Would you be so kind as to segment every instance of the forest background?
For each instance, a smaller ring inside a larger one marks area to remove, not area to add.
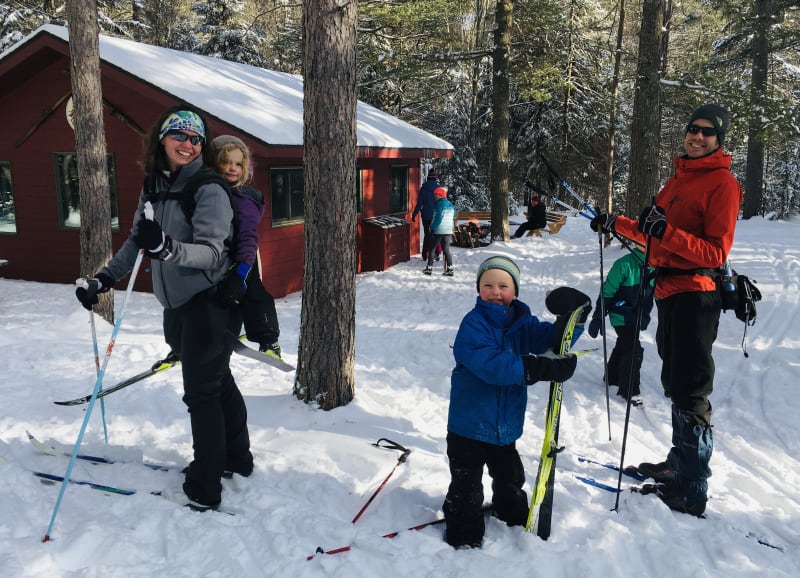
[[[366,1],[358,3],[357,98],[450,141],[456,155],[434,163],[458,209],[488,209],[492,204],[493,172],[507,175],[501,185],[512,215],[530,193],[526,181],[565,199],[539,159],[545,153],[563,178],[592,205],[635,215],[671,173],[671,157],[680,153],[686,120],[693,109],[704,102],[719,102],[731,112],[731,126],[724,146],[733,156],[733,170],[745,187],[744,219],[757,214],[780,218],[800,212],[800,10],[797,0],[498,0],[432,0]],[[302,3],[283,0],[220,0],[195,3],[187,0],[97,1],[101,33],[302,75],[303,58]],[[0,5],[0,52],[43,23],[65,24],[65,3],[51,0],[11,0]],[[492,169],[498,165],[493,102],[499,85],[507,88],[507,150],[501,155],[502,171]],[[654,148],[650,159],[637,163],[637,153]],[[498,47],[505,49],[506,66],[497,67]],[[497,32],[507,26],[505,40]]]

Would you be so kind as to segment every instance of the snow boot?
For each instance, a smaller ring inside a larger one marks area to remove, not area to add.
[[[690,514],[689,507],[702,503],[704,512],[707,497],[707,480],[711,475],[709,464],[713,449],[713,436],[711,427],[702,416],[690,411],[680,409],[673,403],[672,410],[673,434],[673,446],[668,455],[667,462],[667,468],[675,473],[675,482],[673,486],[675,493],[685,498],[686,510]],[[695,511],[701,509],[696,505]]]

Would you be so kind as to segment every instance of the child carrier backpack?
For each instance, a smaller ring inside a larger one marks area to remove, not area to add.
[[[146,200],[152,201],[178,200],[187,222],[191,223],[196,207],[196,201],[195,196],[200,187],[212,183],[221,186],[226,192],[233,211],[233,221],[234,233],[231,239],[224,241],[231,255],[235,254],[236,242],[239,232],[239,221],[235,203],[231,197],[233,193],[227,181],[220,175],[214,171],[201,170],[191,177],[180,191],[168,191],[156,192],[156,179],[160,177],[152,173],[144,179],[143,189]]]

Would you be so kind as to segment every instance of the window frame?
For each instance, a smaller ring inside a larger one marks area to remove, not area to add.
[[[4,235],[14,235],[18,234],[18,230],[16,220],[16,210],[12,172],[11,161],[0,161],[0,233]],[[5,212],[11,214],[8,229],[4,223],[4,219],[1,215]],[[3,209],[5,205],[10,205],[10,210]]]
[[[409,209],[409,164],[391,165],[390,170],[389,214],[407,213]],[[399,193],[399,199],[397,193],[394,192],[396,187],[398,187]]]
[[[270,197],[270,219],[273,227],[288,226],[303,223],[305,219],[304,210],[304,167],[288,165],[286,166],[280,166],[270,167],[269,171]],[[289,178],[289,191],[288,198],[280,203],[276,202],[276,178],[281,175]],[[301,214],[297,215],[293,209],[298,208],[292,197],[296,190],[299,179],[300,202]],[[286,216],[276,217],[276,206],[283,205]]]
[[[53,152],[55,178],[56,184],[55,190],[58,213],[58,226],[60,230],[80,230],[80,199],[77,163],[77,154],[73,151]],[[107,170],[109,182],[111,225],[111,232],[120,232],[118,194],[116,178],[116,163],[114,154],[109,151],[106,155],[107,161]],[[70,192],[70,200],[65,199],[64,184],[75,189]],[[77,215],[76,223],[71,221]],[[65,168],[65,162],[70,164]],[[71,206],[72,212],[68,211]]]

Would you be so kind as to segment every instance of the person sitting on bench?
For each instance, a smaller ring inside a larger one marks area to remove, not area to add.
[[[541,203],[539,195],[533,195],[528,203],[527,214],[527,221],[521,224],[515,233],[513,238],[520,238],[528,231],[546,227],[547,223],[545,206]]]

